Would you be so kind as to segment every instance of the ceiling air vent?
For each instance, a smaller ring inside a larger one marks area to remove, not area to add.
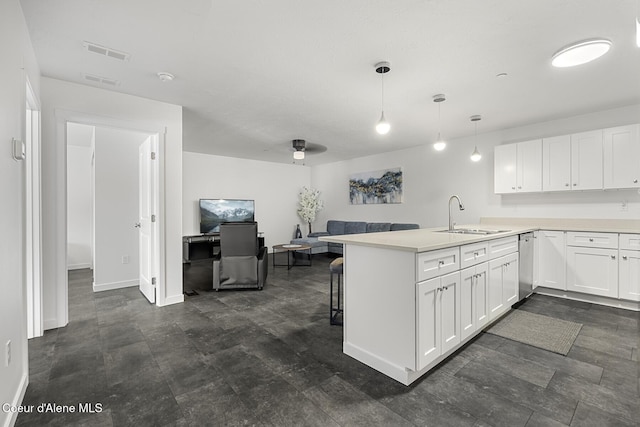
[[[128,61],[130,57],[130,54],[93,43],[85,41],[84,40],[83,45],[89,53],[90,52],[109,57],[123,61]]]
[[[90,74],[83,74],[84,79],[88,81],[105,85],[110,86],[117,86],[121,83],[117,80],[108,78]]]

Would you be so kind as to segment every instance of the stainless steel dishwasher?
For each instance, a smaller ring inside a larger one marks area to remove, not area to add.
[[[519,234],[519,302],[533,293],[533,274],[534,252],[534,234],[532,233]]]

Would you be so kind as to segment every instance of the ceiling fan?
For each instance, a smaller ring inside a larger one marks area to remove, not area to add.
[[[314,154],[323,152],[327,150],[327,147],[319,144],[310,143],[302,139],[292,139],[293,156],[294,160],[304,160],[306,154]]]

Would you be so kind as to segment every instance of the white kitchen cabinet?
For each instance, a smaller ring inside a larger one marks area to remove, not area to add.
[[[511,236],[498,239],[491,240],[488,242],[489,248],[489,259],[494,259],[506,255],[510,253],[517,252],[519,248],[518,243],[518,236]]]
[[[571,291],[616,298],[618,297],[618,259],[617,261],[618,249],[595,248],[576,246],[567,246],[566,250],[567,260],[567,290]]]
[[[505,145],[500,145],[495,147],[494,152],[494,192],[498,194],[511,193],[515,193],[517,185],[516,165],[517,163],[517,153],[516,144],[507,144]]]
[[[538,192],[542,190],[542,140],[538,139],[536,140],[528,141],[512,144],[503,145],[495,147],[494,182],[495,193]]]
[[[489,320],[493,320],[508,310],[518,299],[518,252],[489,261],[488,267],[488,289],[489,311]]]
[[[537,233],[538,249],[538,286],[561,290],[566,290],[566,258],[565,254],[566,240],[566,233],[562,231],[550,231],[542,230]]]
[[[534,231],[534,238],[533,269],[533,284],[532,288],[535,289],[539,286],[540,274],[540,262],[539,239],[539,231]]]
[[[604,129],[603,134],[603,158],[604,180],[603,184],[605,189],[628,188],[640,188],[640,124]]]
[[[619,243],[619,298],[627,300],[640,301],[640,234],[620,234]]]
[[[444,249],[420,253],[417,256],[417,265],[418,269],[417,273],[418,281],[426,280],[435,277],[444,275],[456,271],[460,269],[460,248],[458,247]]]
[[[416,303],[417,323],[416,327],[417,345],[417,362],[416,370],[421,370],[437,359],[440,355],[454,348],[461,342],[460,327],[460,271],[420,282],[416,286]]]
[[[543,139],[543,159],[542,164],[543,168],[542,191],[567,191],[571,190],[571,135],[563,135]]]
[[[571,186],[572,190],[591,190],[603,188],[603,130],[597,130],[595,131],[585,132],[571,135]]]
[[[464,245],[460,247],[460,268],[463,269],[480,263],[485,262],[489,259],[489,247],[488,242],[484,241],[482,242]]]
[[[468,268],[461,271],[460,309],[461,339],[464,340],[488,324],[489,319],[488,288],[488,263],[485,262]]]

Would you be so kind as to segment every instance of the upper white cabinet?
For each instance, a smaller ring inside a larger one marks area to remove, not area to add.
[[[496,193],[537,192],[542,191],[542,139],[503,145],[495,147],[494,184]]]
[[[543,139],[543,172],[542,191],[566,191],[571,190],[571,135],[564,135]]]
[[[597,131],[585,132],[571,135],[571,184],[573,190],[591,190],[603,188],[603,153],[602,149],[603,133],[602,129]]]
[[[640,125],[623,126],[607,129],[603,131],[603,152],[604,184],[604,189],[623,188],[640,188]]]
[[[503,194],[525,192],[616,189],[625,188],[640,188],[640,124],[630,125],[559,136],[554,136],[543,139],[497,146],[495,148],[494,181],[495,194]]]

